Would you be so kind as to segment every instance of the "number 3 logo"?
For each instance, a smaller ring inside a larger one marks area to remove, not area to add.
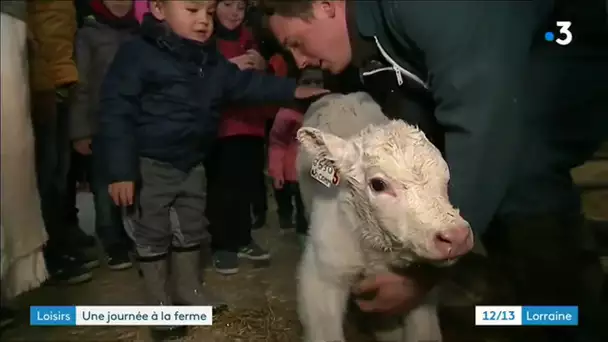
[[[563,46],[567,45],[571,43],[573,39],[573,36],[570,30],[570,28],[572,24],[570,21],[557,21],[556,24],[560,29],[559,32],[561,34],[565,37],[563,38],[559,38],[554,41],[557,43]]]

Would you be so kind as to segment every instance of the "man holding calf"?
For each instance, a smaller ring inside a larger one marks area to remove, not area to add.
[[[608,39],[599,30],[605,25],[597,25],[598,30],[576,30],[578,23],[572,22],[573,42],[567,47],[543,40],[543,32],[555,29],[556,11],[552,1],[467,2],[353,1],[263,1],[270,13],[269,24],[276,37],[293,55],[299,67],[318,66],[336,75],[352,64],[364,70],[371,60],[379,60],[387,67],[374,70],[391,73],[394,86],[388,93],[398,95],[400,112],[393,115],[415,124],[432,117],[442,129],[440,140],[451,172],[450,198],[484,243],[491,258],[507,261],[504,267],[523,305],[581,305],[581,332],[590,334],[584,339],[591,342],[595,335],[593,320],[601,318],[598,306],[603,278],[597,257],[586,241],[579,196],[568,171],[587,160],[607,136],[608,100],[604,89],[608,78]],[[364,311],[391,312],[409,310],[426,290],[415,281],[393,274],[386,274],[362,281],[356,292],[376,291],[374,300],[358,302]],[[362,72],[362,81],[374,73]]]

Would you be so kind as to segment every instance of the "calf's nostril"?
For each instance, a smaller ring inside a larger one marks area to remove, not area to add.
[[[435,236],[434,240],[434,244],[437,251],[441,255],[440,259],[446,258],[450,258],[449,257],[452,251],[453,243],[448,235],[441,233],[437,233]]]
[[[435,238],[437,243],[446,244],[448,245],[453,243],[450,237],[446,234],[442,233],[438,233]]]
[[[442,235],[448,239],[451,243],[456,244],[461,244],[466,243],[466,242],[469,238],[471,234],[470,228],[466,227],[455,227],[457,228],[452,228],[442,233]]]
[[[437,251],[442,257],[447,259],[461,256],[469,251],[471,243],[469,243],[472,234],[468,227],[464,226],[465,227],[454,227],[437,233],[434,238],[434,244]]]

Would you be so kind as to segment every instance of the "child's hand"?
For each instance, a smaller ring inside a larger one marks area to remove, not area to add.
[[[127,181],[123,182],[116,182],[109,185],[109,193],[114,203],[118,206],[126,207],[133,205],[134,191],[134,182]]]
[[[74,141],[73,146],[74,149],[80,154],[86,156],[86,155],[90,155],[92,154],[91,145],[91,138],[84,138],[86,139],[81,139]]]
[[[237,66],[240,70],[244,70],[253,68],[254,66],[254,62],[252,58],[249,54],[243,54],[243,55],[231,58],[229,61]]]
[[[249,49],[246,54],[250,56],[254,68],[258,70],[265,70],[266,68],[266,62],[259,52],[253,49]]]
[[[273,180],[273,187],[276,189],[282,189],[284,184],[284,178],[282,177],[274,177]]]
[[[313,97],[324,94],[329,93],[330,91],[326,89],[313,87],[297,87],[295,91],[295,98],[298,99],[305,99]]]

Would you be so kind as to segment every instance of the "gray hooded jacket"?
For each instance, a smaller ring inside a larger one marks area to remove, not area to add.
[[[118,29],[97,21],[93,16],[85,17],[83,27],[78,30],[75,42],[76,61],[80,78],[75,90],[75,97],[70,112],[70,136],[73,141],[92,137],[97,132],[100,89],[106,73],[120,45],[132,37],[133,29]]]

